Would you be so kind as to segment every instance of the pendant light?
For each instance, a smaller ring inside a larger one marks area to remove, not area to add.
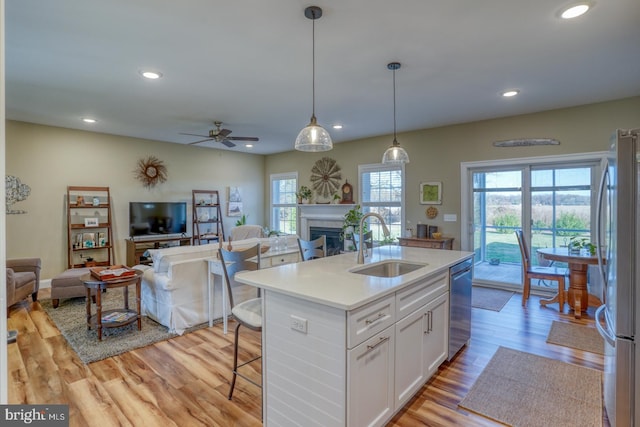
[[[301,130],[296,139],[295,144],[295,149],[300,151],[315,152],[327,151],[333,149],[333,144],[329,133],[322,127],[317,124],[315,113],[315,20],[322,16],[322,9],[316,6],[310,6],[305,9],[305,16],[313,21],[312,32],[312,42],[313,47],[312,54],[312,63],[313,67],[312,82],[312,93],[313,99],[312,110],[312,114],[310,122],[305,128]]]
[[[401,66],[401,64],[397,62],[392,62],[387,65],[388,69],[393,71],[393,118],[394,132],[392,145],[384,152],[382,159],[382,164],[398,164],[409,163],[409,157],[406,151],[401,147],[397,141],[396,132],[396,92],[395,73]]]

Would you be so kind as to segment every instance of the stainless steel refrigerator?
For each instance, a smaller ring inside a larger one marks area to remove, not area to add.
[[[640,170],[639,129],[631,130],[618,130],[611,138],[610,149],[599,190],[598,229],[596,234],[599,246],[606,255],[599,268],[604,288],[603,293],[604,304],[596,310],[596,325],[605,342],[604,400],[607,414],[612,426],[626,427],[640,425],[640,350],[636,344],[636,337],[640,338],[640,229],[639,217],[640,211]]]

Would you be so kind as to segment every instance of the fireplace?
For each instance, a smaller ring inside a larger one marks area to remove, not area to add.
[[[317,227],[309,227],[310,240],[314,240],[318,238],[323,235],[326,235],[327,256],[335,255],[339,254],[342,248],[342,242],[340,238],[341,228]]]

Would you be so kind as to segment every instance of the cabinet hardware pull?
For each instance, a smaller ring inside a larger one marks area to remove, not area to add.
[[[385,314],[383,313],[378,313],[378,314],[377,318],[373,319],[374,320],[368,319],[364,322],[368,325],[372,325],[371,324],[378,321],[384,317],[385,317]]]
[[[429,331],[430,333],[433,329],[433,313],[430,309],[429,314]]]
[[[369,351],[374,349],[389,339],[389,337],[380,337],[379,341],[376,343],[372,345],[367,345],[368,352]]]
[[[430,326],[431,324],[431,311],[427,311],[425,314],[425,315],[427,318],[427,328],[424,332],[424,334],[429,334],[431,330]]]

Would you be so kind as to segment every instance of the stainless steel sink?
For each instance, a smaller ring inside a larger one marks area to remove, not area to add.
[[[350,271],[354,273],[370,276],[391,278],[403,275],[414,271],[427,265],[427,264],[414,263],[398,260],[389,260],[359,268]]]

